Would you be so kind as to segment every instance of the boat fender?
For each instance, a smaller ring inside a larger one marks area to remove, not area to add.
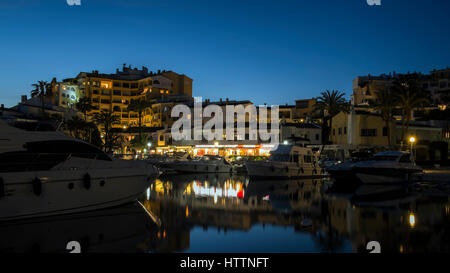
[[[272,164],[270,168],[273,173],[275,170],[275,168]]]
[[[33,192],[36,196],[40,196],[42,193],[42,181],[38,178],[36,177],[32,182]]]
[[[219,171],[219,166],[216,166],[216,171]]]
[[[287,165],[285,169],[286,169],[286,172],[289,172],[289,167]]]
[[[302,174],[304,174],[304,169],[302,167],[301,170]]]
[[[86,173],[83,177],[83,184],[86,189],[89,190],[91,186],[91,175],[90,177],[89,173]]]
[[[0,198],[5,196],[5,186],[3,178],[0,177]]]

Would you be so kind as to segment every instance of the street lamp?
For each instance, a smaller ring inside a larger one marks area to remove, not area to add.
[[[414,162],[415,161],[415,157],[413,147],[416,141],[416,138],[413,136],[411,136],[409,140],[409,141],[411,145],[411,154],[413,158]]]

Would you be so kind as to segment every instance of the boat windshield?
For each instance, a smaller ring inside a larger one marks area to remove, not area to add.
[[[289,160],[290,158],[288,154],[272,154],[269,158],[270,161],[287,162],[291,161]]]

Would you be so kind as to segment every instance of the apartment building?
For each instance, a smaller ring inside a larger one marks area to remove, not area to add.
[[[92,115],[101,111],[110,111],[120,118],[120,124],[113,126],[126,128],[130,126],[136,126],[138,123],[138,113],[133,111],[128,111],[128,107],[133,100],[157,100],[174,95],[183,95],[192,96],[192,84],[193,80],[186,76],[170,71],[159,71],[155,72],[149,71],[145,66],[141,69],[133,68],[124,64],[121,72],[118,68],[114,74],[103,74],[96,71],[79,73],[75,80],[79,87],[80,93],[90,98],[94,109],[88,114]],[[142,121],[143,126],[150,127],[154,125],[154,119],[151,112],[148,108],[143,114]]]
[[[312,98],[312,99],[308,99],[296,100],[294,112],[295,112],[294,119],[298,121],[303,122],[307,120],[308,119],[314,119],[318,117],[320,113],[316,109],[317,98]]]
[[[352,105],[368,105],[376,100],[376,96],[377,92],[388,89],[392,86],[394,80],[402,76],[416,76],[422,88],[430,92],[431,98],[431,103],[435,105],[450,105],[450,68],[445,68],[447,69],[434,70],[427,74],[418,73],[412,74],[398,74],[394,72],[387,74],[382,74],[378,76],[374,76],[370,75],[366,76],[358,76],[353,81],[353,86]]]
[[[402,123],[398,121],[391,121],[389,131],[385,121],[378,114],[364,110],[355,109],[348,113],[341,112],[333,118],[333,122],[331,130],[331,139],[334,144],[344,144],[356,147],[388,146],[390,141],[391,145],[401,145]],[[414,136],[417,141],[416,145],[428,145],[434,142],[439,142],[444,140],[442,128],[437,127],[427,123],[411,122],[406,137]],[[409,143],[402,143],[406,145]]]

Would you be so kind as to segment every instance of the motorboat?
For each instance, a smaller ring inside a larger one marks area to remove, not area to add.
[[[225,158],[218,156],[213,156],[207,155],[197,159],[169,162],[163,165],[165,168],[173,170],[180,173],[233,173],[233,167]]]
[[[324,158],[320,160],[319,161],[318,163],[321,168],[326,169],[331,168],[329,167],[339,164],[343,162],[335,158]]]
[[[311,148],[303,147],[295,145],[279,145],[277,149],[271,152],[271,154],[268,160],[260,161],[250,161],[246,162],[246,166],[249,177],[264,178],[293,178],[317,176],[323,174],[323,169],[319,166],[316,154],[312,150]]]
[[[407,182],[413,179],[414,174],[422,173],[423,169],[415,164],[410,153],[409,152],[393,151],[388,151],[375,154],[371,159],[363,161],[350,161],[330,167],[327,171],[335,181],[336,184],[344,186],[346,185],[371,184],[376,184],[380,185]]]
[[[157,168],[143,161],[131,161],[114,159],[93,145],[71,137],[57,131],[26,131],[12,126],[5,120],[0,120],[0,221],[82,212],[121,205],[135,200],[144,192],[157,176],[159,172]]]

